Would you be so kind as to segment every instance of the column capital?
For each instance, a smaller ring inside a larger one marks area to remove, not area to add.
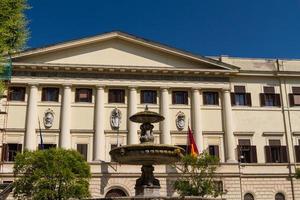
[[[192,87],[191,89],[193,92],[198,91],[202,90],[201,89],[200,87]]]
[[[135,90],[139,87],[135,86],[128,86],[128,89],[131,90]]]
[[[231,89],[229,88],[222,88],[222,90],[224,93],[229,92],[231,92]]]
[[[103,89],[107,86],[99,84],[98,84],[94,87],[97,89]]]
[[[29,81],[28,86],[32,87],[36,87],[40,84],[39,83],[35,82],[30,82]]]
[[[69,88],[73,85],[70,83],[65,83],[61,85],[65,88]]]
[[[164,91],[165,90],[169,90],[171,88],[167,86],[163,86],[159,88],[161,89],[160,90]]]

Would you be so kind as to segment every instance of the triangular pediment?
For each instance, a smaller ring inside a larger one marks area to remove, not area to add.
[[[113,32],[106,34],[58,44],[42,48],[22,52],[13,57],[13,61],[19,63],[32,63],[49,64],[84,65],[125,66],[151,67],[201,69],[235,71],[239,68],[206,57],[198,56],[159,44],[151,42],[126,34],[118,32]]]

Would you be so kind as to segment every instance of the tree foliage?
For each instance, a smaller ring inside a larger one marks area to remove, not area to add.
[[[182,173],[179,179],[175,180],[174,187],[181,196],[198,196],[203,197],[212,196],[216,197],[222,193],[219,188],[214,179],[214,175],[217,168],[219,164],[219,160],[217,157],[209,155],[206,151],[197,156],[187,155],[182,158],[180,164],[179,168]]]
[[[14,166],[14,174],[17,180],[13,183],[15,187],[14,192],[14,197],[18,199],[25,199],[30,198],[34,200],[57,200],[73,198],[81,199],[89,196],[89,189],[90,167],[80,154],[77,151],[51,148],[47,150],[40,150],[32,152],[26,151],[22,154],[17,154]]]
[[[24,11],[29,8],[26,0],[1,0],[0,3],[0,54],[7,54],[12,53],[19,50],[23,48],[25,44],[28,37],[28,31],[26,27],[27,21],[25,16]]]

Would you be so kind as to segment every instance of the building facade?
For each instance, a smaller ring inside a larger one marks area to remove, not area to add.
[[[166,120],[154,126],[155,143],[180,145],[184,148],[187,143],[187,131],[189,124],[194,132],[195,140],[200,151],[207,150],[210,154],[220,157],[221,165],[217,172],[216,180],[220,181],[225,198],[230,200],[273,199],[300,199],[300,181],[293,177],[300,160],[300,61],[294,60],[235,58],[226,56],[216,57],[207,57],[195,55],[120,32],[112,32],[96,36],[25,51],[13,56],[13,74],[8,86],[7,99],[2,98],[1,138],[2,146],[1,151],[2,159],[0,181],[5,182],[13,181],[12,168],[15,154],[25,149],[34,150],[39,149],[40,139],[40,126],[46,148],[55,147],[78,150],[90,164],[92,172],[90,188],[93,197],[120,195],[134,196],[135,180],[140,176],[140,166],[119,165],[110,159],[109,151],[119,145],[138,143],[138,126],[128,120],[129,116],[144,109],[147,104],[150,110],[162,114]],[[161,180],[161,195],[173,196],[177,195],[172,186],[178,175],[176,168],[162,165],[155,168],[156,177]]]

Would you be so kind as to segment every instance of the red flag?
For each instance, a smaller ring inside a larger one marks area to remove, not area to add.
[[[189,153],[193,156],[197,156],[199,153],[197,146],[194,139],[193,134],[189,126],[188,129],[188,149]]]

